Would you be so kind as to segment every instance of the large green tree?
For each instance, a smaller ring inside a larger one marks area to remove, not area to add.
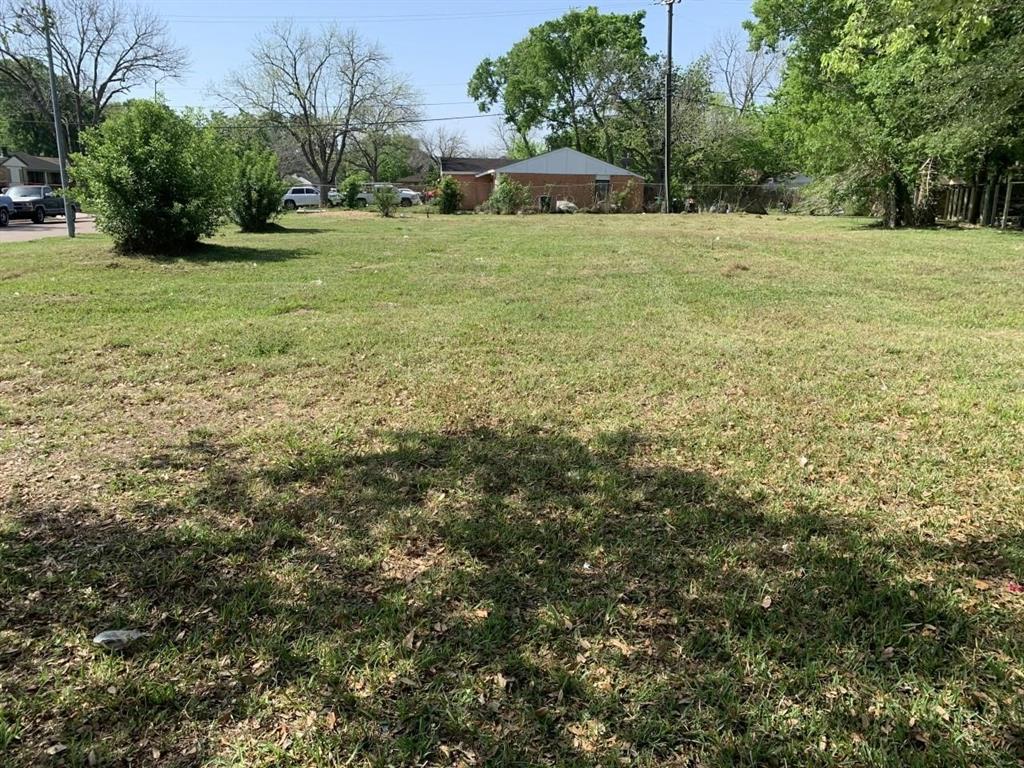
[[[755,21],[749,25],[754,43],[788,47],[788,65],[774,115],[780,130],[807,172],[842,180],[843,185],[869,195],[884,207],[887,225],[895,226],[931,220],[927,199],[916,209],[912,193],[921,168],[938,166],[948,172],[977,176],[990,169],[995,173],[1019,155],[1024,99],[1024,6],[993,0],[973,0],[956,3],[944,0],[754,0]]]
[[[614,126],[617,117],[633,104],[650,96],[651,74],[656,68],[656,60],[647,50],[643,29],[644,13],[622,14],[603,14],[592,7],[573,11],[533,28],[502,57],[481,61],[468,85],[468,92],[483,112],[500,105],[509,124],[524,142],[528,142],[531,131],[542,127],[569,141],[574,148],[600,156],[612,162],[621,161],[621,151]]]

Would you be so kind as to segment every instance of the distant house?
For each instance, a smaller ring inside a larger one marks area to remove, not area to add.
[[[624,204],[625,210],[640,211],[643,204],[644,180],[640,175],[570,148],[563,148],[520,161],[503,159],[451,158],[442,167],[442,174],[455,177],[463,189],[463,209],[470,210],[487,200],[499,178],[507,177],[529,188],[536,207],[541,208],[541,198],[547,198],[553,204],[560,200],[569,200],[582,209],[609,204],[617,193],[628,192]]]
[[[36,156],[21,152],[11,152],[5,147],[0,149],[0,189],[19,184],[41,184],[59,187],[61,183],[59,162],[57,158]]]
[[[462,206],[464,210],[473,210],[488,199],[493,188],[493,178],[484,177],[487,173],[514,162],[508,158],[463,158],[452,157],[441,159],[439,171],[442,177],[449,176],[453,177],[459,182],[463,195]]]

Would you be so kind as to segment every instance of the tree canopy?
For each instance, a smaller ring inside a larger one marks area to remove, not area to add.
[[[929,221],[934,215],[925,199],[916,210],[910,195],[921,167],[939,165],[946,173],[977,177],[998,171],[1021,155],[1021,136],[1024,125],[1024,5],[988,0],[953,3],[942,0],[909,3],[902,0],[754,0],[755,21],[748,25],[755,45],[788,46],[788,66],[773,118],[804,170],[823,176],[832,175],[881,203],[889,226]]]

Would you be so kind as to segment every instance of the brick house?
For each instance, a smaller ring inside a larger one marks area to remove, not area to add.
[[[642,176],[570,148],[563,148],[517,162],[508,162],[477,172],[471,181],[457,176],[464,193],[463,208],[470,211],[488,198],[499,178],[507,177],[529,188],[536,208],[541,208],[541,197],[549,198],[552,205],[561,200],[571,201],[581,209],[597,208],[614,203],[616,193],[624,193],[623,210],[634,212],[641,211],[643,206],[644,180]]]
[[[59,187],[61,183],[59,162],[57,158],[33,156],[22,152],[11,152],[5,147],[0,149],[0,189],[20,184],[41,184]]]
[[[463,194],[462,209],[472,211],[488,199],[493,188],[493,177],[488,177],[487,173],[493,173],[495,169],[514,162],[507,158],[463,158],[451,157],[440,159],[440,176],[452,176],[458,181]]]

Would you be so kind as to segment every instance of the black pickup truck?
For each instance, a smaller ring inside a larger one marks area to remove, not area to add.
[[[5,193],[12,201],[13,209],[10,213],[10,219],[30,219],[33,223],[42,224],[47,216],[65,216],[64,197],[55,194],[51,186],[37,185],[18,185],[8,188]],[[76,213],[80,210],[77,204],[72,204]]]

